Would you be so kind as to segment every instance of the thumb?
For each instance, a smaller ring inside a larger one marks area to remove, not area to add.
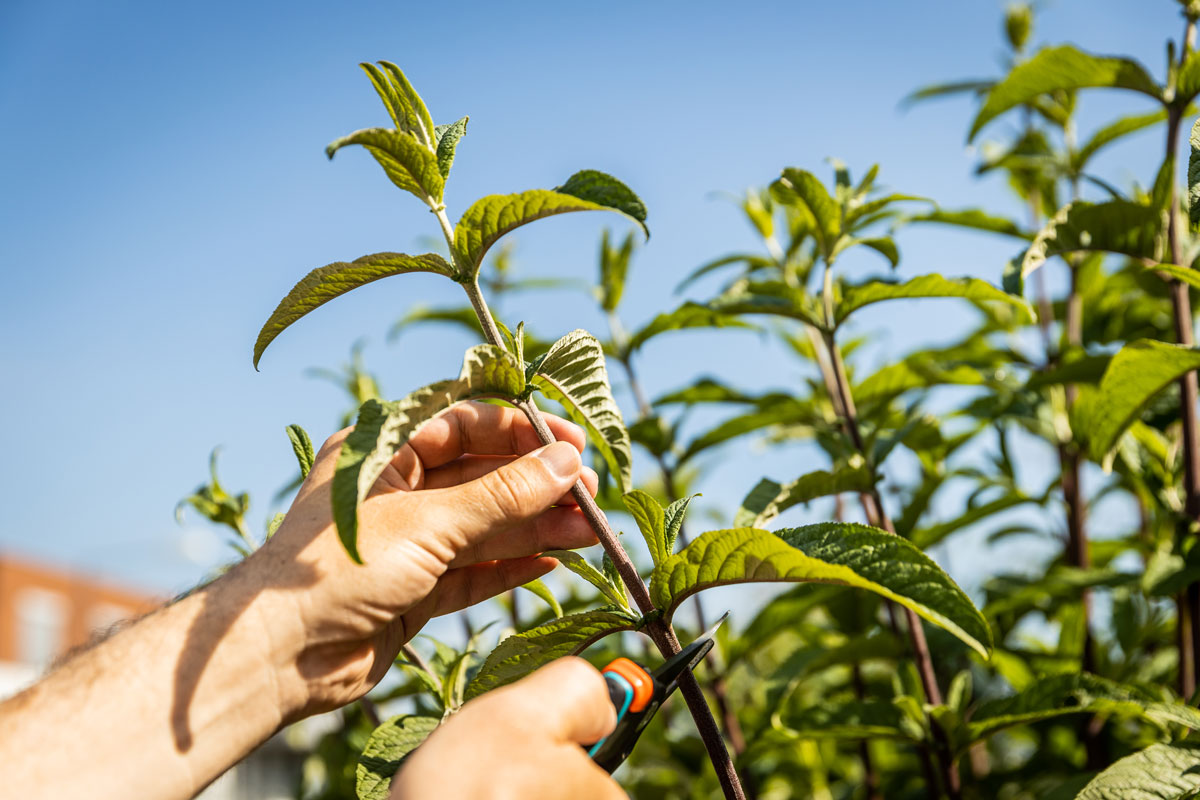
[[[582,467],[580,453],[568,442],[555,442],[530,453],[474,480],[453,488],[438,491],[438,502],[452,512],[448,516],[467,546],[477,543],[515,524],[537,516],[557,502],[579,478]]]
[[[598,670],[581,658],[569,656],[557,659],[504,690],[506,702],[511,704],[509,713],[520,721],[525,721],[543,731],[554,741],[563,743],[584,744],[597,741],[612,732],[616,722],[616,713],[611,702],[606,682]]]

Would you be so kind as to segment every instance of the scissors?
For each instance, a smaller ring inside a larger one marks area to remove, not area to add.
[[[601,671],[608,687],[610,699],[617,713],[617,725],[610,734],[596,743],[584,746],[591,758],[607,772],[612,773],[626,760],[643,731],[665,701],[677,689],[680,676],[695,669],[714,645],[713,635],[728,616],[728,612],[707,631],[652,672],[628,658],[616,658]]]

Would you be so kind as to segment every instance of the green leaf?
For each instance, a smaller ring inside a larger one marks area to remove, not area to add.
[[[1035,390],[1055,385],[1072,384],[1093,384],[1099,382],[1113,357],[1104,353],[1097,355],[1085,355],[1047,369],[1035,372],[1025,385],[1026,389]]]
[[[1178,280],[1195,288],[1200,288],[1200,272],[1195,269],[1171,264],[1153,264],[1145,267],[1146,271],[1157,273],[1161,278]]]
[[[785,510],[801,503],[807,503],[816,498],[846,492],[866,492],[872,488],[872,473],[867,467],[845,467],[831,472],[819,470],[806,474],[784,485],[763,477],[743,501],[734,518],[735,527],[762,528]]]
[[[459,402],[486,397],[509,399],[520,396],[525,388],[524,371],[505,350],[491,345],[480,345],[467,350],[459,378],[429,385],[396,402],[368,401],[361,406],[355,428],[344,441],[336,464],[332,487],[333,516],[342,542],[353,559],[361,563],[357,550],[357,507],[366,497],[378,478],[404,444],[435,416]]]
[[[478,338],[483,335],[478,317],[471,306],[434,308],[418,303],[396,321],[388,331],[387,338],[390,343],[399,338],[405,330],[415,325],[428,322],[445,323],[461,328]]]
[[[600,268],[599,285],[602,309],[608,312],[616,311],[623,294],[626,278],[634,246],[634,236],[632,232],[626,236],[619,247],[613,247],[610,242],[610,230],[604,229],[602,236],[599,261]]]
[[[465,697],[468,701],[483,693],[515,681],[558,657],[578,654],[595,642],[614,633],[635,629],[637,620],[630,615],[610,611],[596,610],[561,617],[525,632],[514,634],[506,638],[493,650],[466,689]]]
[[[771,187],[773,196],[782,203],[806,209],[815,221],[814,234],[823,255],[828,259],[834,252],[841,230],[841,212],[838,204],[829,194],[822,183],[812,173],[795,168],[785,168],[781,176]]]
[[[1103,461],[1115,446],[1120,436],[1137,417],[1143,408],[1165,387],[1185,374],[1200,367],[1200,350],[1146,339],[1129,342],[1113,357],[1097,387],[1083,386],[1071,411],[1071,427],[1075,434],[1086,441],[1088,450],[1094,460]]]
[[[1037,235],[1021,260],[1019,277],[1022,281],[1049,258],[1078,251],[1104,251],[1159,261],[1164,246],[1165,214],[1149,206],[1122,200],[1113,200],[1098,204],[1076,202],[1063,207]]]
[[[391,781],[407,756],[421,744],[439,726],[440,718],[432,716],[400,715],[386,721],[372,732],[360,757],[356,769],[356,793],[359,800],[388,800]]]
[[[398,66],[391,62],[379,61],[378,66],[368,63],[359,64],[367,74],[399,131],[410,134],[430,150],[435,150],[435,127],[425,104]]]
[[[783,530],[775,534],[752,528],[738,528],[708,532],[654,569],[649,586],[655,605],[668,617],[685,598],[710,587],[747,582],[814,582],[840,584],[874,592],[910,609],[933,624],[940,626],[986,657],[991,645],[991,632],[984,618],[953,580],[913,544],[886,532],[863,525],[833,522]]]
[[[1126,136],[1166,121],[1168,113],[1165,109],[1147,114],[1123,117],[1098,130],[1080,147],[1071,155],[1072,167],[1077,171],[1082,171],[1093,156],[1104,147]]]
[[[530,592],[542,600],[549,605],[555,617],[562,617],[564,612],[559,602],[542,580],[538,579],[533,580],[519,587]]]
[[[327,157],[332,159],[337,151],[347,146],[358,145],[364,147],[383,169],[388,178],[399,188],[409,192],[424,202],[440,202],[444,192],[444,182],[435,153],[408,133],[384,128],[370,128],[356,131],[332,142],[325,149]]]
[[[629,603],[621,583],[614,584],[605,573],[598,569],[583,556],[576,552],[567,550],[551,550],[541,553],[541,557],[551,557],[556,559],[568,570],[585,579],[616,605],[628,609]]]
[[[979,385],[985,382],[979,368],[963,364],[949,366],[939,363],[933,359],[909,358],[886,366],[870,376],[853,389],[852,395],[857,404],[891,399],[909,390],[944,385]]]
[[[463,214],[455,229],[453,250],[456,263],[465,278],[474,278],[488,249],[501,237],[515,228],[548,216],[578,211],[611,210],[625,214],[640,224],[648,237],[648,229],[645,225],[646,210],[640,199],[625,185],[613,177],[594,170],[585,170],[572,175],[563,185],[553,190],[534,189],[515,194],[486,196],[477,201]]]
[[[729,314],[766,314],[799,320],[820,329],[824,329],[824,321],[815,299],[802,289],[790,286],[780,281],[751,281],[741,280],[707,304],[709,308]]]
[[[668,505],[665,511],[665,550],[668,556],[674,552],[675,544],[682,529],[683,523],[692,500],[701,495],[697,493],[686,497],[679,498]]]
[[[781,723],[789,729],[806,738],[823,739],[897,739],[906,740],[910,738],[903,726],[904,715],[901,709],[893,703],[880,700],[846,700],[839,702],[826,702],[813,705],[806,704],[796,708],[790,707],[781,716]]]
[[[752,329],[756,327],[733,317],[727,313],[689,301],[672,311],[660,313],[646,325],[633,333],[626,346],[628,352],[636,351],[652,338],[667,332],[687,329],[706,328],[735,328]]]
[[[894,241],[887,237],[877,237],[873,238],[863,238],[849,239],[847,244],[840,249],[844,250],[852,246],[864,246],[877,252],[885,257],[893,269],[898,266],[900,259],[899,251]]]
[[[444,125],[440,125],[435,129],[436,149],[436,156],[439,171],[444,181],[448,178],[456,153],[457,144],[462,137],[466,133],[469,117],[465,116],[455,122]]]
[[[305,429],[297,424],[287,425],[286,431],[298,462],[302,479],[306,478],[315,460],[315,452],[311,441]]]
[[[1188,54],[1187,58],[1179,69],[1175,83],[1175,90],[1173,100],[1176,106],[1187,106],[1200,92],[1200,54],[1194,51]]]
[[[913,298],[957,297],[979,302],[995,301],[1010,304],[1022,311],[1029,319],[1033,320],[1033,311],[1023,299],[1001,290],[982,280],[974,278],[949,279],[937,274],[930,274],[917,277],[900,284],[880,281],[873,281],[847,288],[835,309],[835,323],[841,325],[851,313],[867,305],[887,300]]]
[[[687,462],[702,452],[730,440],[751,432],[782,425],[815,424],[823,421],[822,414],[807,401],[789,397],[724,421],[691,441],[679,458],[680,463]]]
[[[1190,152],[1188,166],[1188,214],[1192,226],[1200,225],[1200,118],[1194,124],[1190,136]]]
[[[1182,703],[1163,703],[1137,687],[1123,685],[1089,674],[1074,673],[1042,677],[1025,689],[1011,696],[983,703],[975,710],[968,725],[968,742],[974,742],[987,738],[1006,728],[1075,713],[1133,716],[1139,716],[1161,723],[1177,723],[1192,727],[1200,726],[1200,712]]]
[[[664,509],[656,499],[642,490],[636,489],[621,496],[623,503],[633,517],[646,543],[654,564],[657,565],[665,561],[669,554],[666,542],[665,517]]]
[[[266,348],[283,330],[308,313],[327,302],[354,289],[382,278],[413,272],[430,272],[456,279],[455,269],[441,257],[433,253],[415,256],[399,253],[378,253],[359,258],[352,262],[336,262],[314,270],[297,283],[272,313],[259,332],[254,348],[254,365],[256,369],[259,361]]]
[[[968,140],[972,140],[989,121],[1017,106],[1031,103],[1041,95],[1059,91],[1068,91],[1086,88],[1119,88],[1140,92],[1161,101],[1163,92],[1140,64],[1129,59],[1091,55],[1068,45],[1043,49],[1027,61],[1020,63],[1002,80],[989,91],[971,126]]]
[[[935,223],[967,228],[1010,236],[1027,240],[1032,239],[1033,235],[1025,231],[1015,222],[1005,217],[991,215],[979,209],[966,209],[956,210],[939,209],[928,212],[905,216],[899,221],[901,224],[914,222]]]
[[[586,429],[591,442],[605,460],[623,493],[632,485],[632,445],[609,384],[602,345],[595,337],[583,330],[575,330],[556,341],[548,350],[531,379],[531,383],[549,398],[561,404],[571,419]]]
[[[1158,743],[1115,762],[1090,781],[1076,796],[1076,800],[1191,800],[1200,790],[1200,743],[1179,742],[1171,744]]]

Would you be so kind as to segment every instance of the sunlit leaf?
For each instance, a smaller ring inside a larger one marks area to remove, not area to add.
[[[287,426],[286,431],[299,465],[301,477],[306,478],[315,460],[315,452],[310,438],[304,428],[297,424]]]
[[[361,562],[357,549],[357,509],[400,448],[427,423],[440,413],[460,402],[484,397],[515,398],[525,389],[524,371],[505,350],[491,345],[479,345],[467,351],[459,378],[436,383],[417,390],[401,400],[392,402],[368,401],[360,408],[355,428],[344,441],[336,464],[331,493],[334,520],[344,546],[354,560]]]
[[[436,154],[408,133],[384,128],[370,128],[356,131],[332,142],[324,149],[330,160],[341,148],[352,145],[359,145],[365,148],[383,169],[388,178],[399,188],[409,192],[424,202],[440,202],[444,191],[444,180],[440,171]]]
[[[435,138],[435,129],[427,107],[398,66],[391,62],[381,61],[376,65],[368,63],[359,64],[367,74],[399,131],[409,134],[430,150],[436,149]]]
[[[469,700],[483,693],[515,681],[558,657],[578,654],[595,642],[614,633],[635,629],[637,622],[631,615],[610,611],[598,610],[565,616],[524,632],[514,634],[506,638],[493,650],[465,690],[465,699]]]
[[[961,278],[949,279],[935,273],[914,278],[904,283],[873,281],[847,288],[835,308],[835,323],[840,325],[855,311],[870,304],[895,299],[954,297],[980,302],[999,302],[1013,305],[1032,320],[1034,314],[1023,299],[995,287],[985,281],[974,278]]]
[[[644,326],[633,333],[626,346],[629,352],[636,351],[652,338],[667,332],[687,329],[708,328],[753,328],[755,327],[726,313],[692,302],[688,302],[671,311],[660,313]]]
[[[636,489],[623,495],[622,499],[645,540],[655,566],[665,561],[669,553],[666,542],[665,517],[664,509],[658,501],[646,492]]]
[[[868,590],[906,607],[927,620],[943,628],[986,657],[991,645],[991,632],[983,617],[953,580],[915,546],[897,536],[864,525],[831,522],[779,531],[775,534],[752,528],[738,528],[708,532],[655,568],[649,586],[655,606],[669,615],[686,597],[710,587],[747,582],[816,582],[840,584]]]
[[[674,552],[676,542],[681,531],[690,504],[695,497],[700,496],[698,493],[675,500],[669,504],[665,510],[664,518],[665,532],[665,551],[669,555]]]
[[[597,589],[615,605],[628,609],[629,603],[624,591],[623,586],[619,581],[615,583],[601,570],[597,568],[582,555],[574,551],[564,550],[550,550],[542,553],[542,557],[552,557],[559,561],[562,566],[584,579]]]
[[[1073,168],[1078,171],[1083,170],[1092,157],[1099,151],[1110,144],[1126,136],[1158,124],[1168,119],[1166,109],[1146,114],[1123,117],[1098,130],[1071,155]]]
[[[622,491],[632,486],[632,444],[609,385],[602,346],[595,337],[583,330],[575,330],[559,339],[550,347],[531,379],[531,383],[551,399],[561,404],[573,421],[585,428],[591,442],[608,464]]]
[[[612,312],[619,306],[623,293],[627,274],[634,246],[634,236],[632,232],[626,236],[619,247],[611,245],[609,229],[604,229],[601,240],[599,264],[599,287],[602,307],[605,311]]]
[[[852,395],[858,404],[890,399],[911,389],[926,388],[941,385],[981,385],[985,380],[978,368],[964,364],[952,365],[943,365],[932,359],[908,358],[902,361],[884,366],[853,389]]]
[[[798,504],[805,503],[820,497],[847,492],[866,492],[872,488],[872,475],[870,470],[864,467],[845,467],[831,472],[820,470],[809,473],[786,484],[780,484],[764,477],[751,491],[743,501],[734,518],[734,525],[738,527],[762,528],[784,511]]]
[[[795,168],[785,168],[781,177],[772,186],[772,192],[776,199],[783,203],[793,205],[802,205],[816,221],[814,232],[822,252],[828,258],[833,252],[841,232],[841,214],[838,204],[829,194],[819,179],[809,172]]]
[[[385,722],[372,733],[358,761],[356,769],[356,792],[359,800],[385,800],[389,797],[391,780],[407,756],[419,746],[440,725],[440,717],[405,714],[394,717]]]
[[[539,578],[524,584],[520,587],[533,594],[549,605],[555,617],[563,617],[563,609],[557,599],[547,586]]]
[[[448,179],[456,154],[456,149],[459,141],[466,132],[469,118],[465,116],[455,122],[437,126],[435,132],[437,165],[443,180]]]
[[[432,253],[414,256],[398,253],[379,253],[359,258],[352,262],[336,262],[314,270],[293,287],[272,313],[260,331],[254,347],[254,364],[256,368],[264,350],[284,329],[311,311],[329,301],[356,288],[386,277],[415,272],[428,272],[455,278],[455,270],[442,257]]]
[[[984,231],[1025,239],[1032,239],[1034,235],[1025,231],[1015,222],[1005,217],[989,214],[979,209],[963,209],[959,210],[937,209],[932,211],[905,216],[901,218],[900,223],[935,223]]]
[[[1075,800],[1188,800],[1200,792],[1200,743],[1179,742],[1171,744],[1158,743],[1115,762],[1090,781],[1077,796]]]

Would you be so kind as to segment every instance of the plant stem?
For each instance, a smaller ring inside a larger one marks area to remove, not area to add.
[[[857,414],[843,360],[833,332],[827,330],[823,337],[826,351],[830,360],[835,385],[826,388],[837,397],[836,405],[840,407],[843,425],[846,433],[859,453],[867,457],[865,445],[858,425]],[[930,704],[941,705],[943,701],[923,627],[919,617],[910,609],[904,608],[913,655],[927,700]],[[950,798],[957,800],[961,793],[960,777],[943,732],[934,720],[929,719],[937,745],[936,749],[944,787]],[[874,510],[874,525],[896,536],[895,528],[883,504],[877,484],[873,480],[868,495]],[[829,283],[827,267],[827,289]]]
[[[680,652],[681,646],[671,627],[657,611],[635,566],[582,481],[577,481],[570,492],[605,551],[609,555],[623,582],[646,621],[644,629],[666,659]],[[692,715],[727,800],[745,800],[745,794],[723,738],[701,689],[692,672],[685,670],[679,680],[679,687]],[[489,344],[503,347],[503,340],[479,287],[477,279],[463,285]],[[556,441],[536,405],[529,399],[516,401],[515,406],[528,418],[542,443],[550,444]],[[453,254],[453,232],[443,207],[434,208],[430,205],[440,222],[450,248]]]

